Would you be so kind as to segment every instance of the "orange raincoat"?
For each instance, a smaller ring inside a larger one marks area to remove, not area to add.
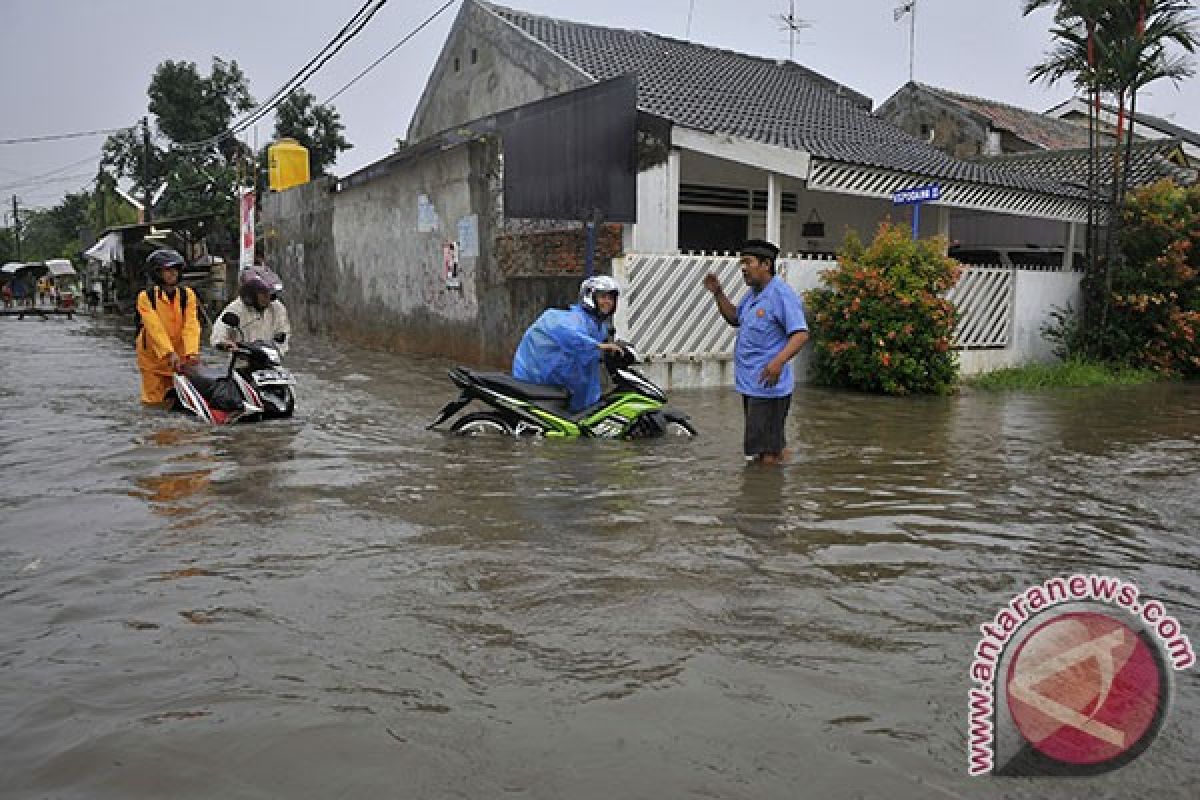
[[[142,380],[141,401],[147,404],[162,404],[168,389],[172,387],[173,371],[169,362],[169,355],[174,351],[181,360],[199,353],[200,329],[197,308],[197,299],[193,290],[186,287],[178,287],[172,299],[157,286],[139,293],[136,304],[143,328],[137,338],[137,361]],[[181,292],[187,292],[186,310],[180,308]],[[155,303],[151,304],[148,292],[156,292]]]

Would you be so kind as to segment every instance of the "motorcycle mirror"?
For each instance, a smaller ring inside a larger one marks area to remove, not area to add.
[[[287,334],[283,332],[275,334],[274,341],[279,344],[283,344],[286,340]]]
[[[240,317],[235,312],[229,311],[221,315],[221,321],[226,325],[230,327],[236,328],[240,327]]]

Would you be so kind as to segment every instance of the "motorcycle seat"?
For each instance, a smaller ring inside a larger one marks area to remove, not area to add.
[[[529,383],[518,380],[506,373],[490,373],[470,372],[472,376],[481,383],[496,391],[514,396],[537,403],[566,404],[569,399],[569,394],[566,390],[559,387]]]
[[[224,381],[228,375],[224,370],[213,368],[198,367],[187,372],[186,376],[200,393],[207,398],[211,397],[213,388],[219,381]]]
[[[186,376],[199,393],[214,408],[225,411],[234,411],[242,408],[241,394],[233,380],[229,378],[226,371],[221,369],[200,367],[189,371]]]

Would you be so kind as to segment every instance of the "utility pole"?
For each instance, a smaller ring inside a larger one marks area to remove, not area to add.
[[[142,121],[143,135],[143,173],[144,195],[144,207],[143,222],[147,224],[152,223],[153,215],[151,201],[150,172],[150,137],[147,117],[143,117]]]
[[[22,261],[21,250],[21,230],[18,203],[18,199],[15,193],[12,197],[13,213],[13,228],[17,261]]]

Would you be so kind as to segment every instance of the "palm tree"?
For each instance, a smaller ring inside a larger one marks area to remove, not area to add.
[[[1114,38],[1111,55],[1113,78],[1121,96],[1129,94],[1129,130],[1125,143],[1124,166],[1116,182],[1116,210],[1123,208],[1132,168],[1132,151],[1138,91],[1150,83],[1165,78],[1177,83],[1195,73],[1187,56],[1169,53],[1168,46],[1175,45],[1192,54],[1199,43],[1191,14],[1192,3],[1185,0],[1126,0],[1118,4],[1114,25],[1123,35]],[[1121,220],[1118,214],[1109,226],[1108,249],[1113,247]]]
[[[1053,83],[1068,76],[1088,92],[1089,138],[1089,275],[1102,278],[1099,308],[1090,312],[1094,321],[1097,310],[1101,327],[1105,323],[1110,300],[1114,251],[1131,170],[1134,120],[1139,89],[1164,77],[1176,82],[1194,73],[1188,57],[1168,52],[1175,45],[1191,54],[1200,43],[1190,0],[1023,0],[1024,15],[1045,7],[1055,7],[1055,26],[1051,31],[1056,43],[1045,61],[1030,70],[1031,79]],[[1098,225],[1092,210],[1099,192],[1096,170],[1098,142],[1096,132],[1103,94],[1113,97],[1117,111],[1102,275],[1098,276]]]
[[[1064,78],[1071,78],[1077,89],[1085,91],[1088,119],[1088,210],[1086,233],[1087,275],[1095,277],[1098,270],[1099,238],[1097,160],[1099,114],[1101,107],[1101,78],[1099,66],[1097,31],[1107,0],[1023,0],[1023,16],[1041,9],[1053,7],[1055,24],[1050,31],[1055,44],[1045,60],[1030,69],[1030,80],[1053,84]],[[1084,315],[1094,316],[1096,309],[1085,305]]]

